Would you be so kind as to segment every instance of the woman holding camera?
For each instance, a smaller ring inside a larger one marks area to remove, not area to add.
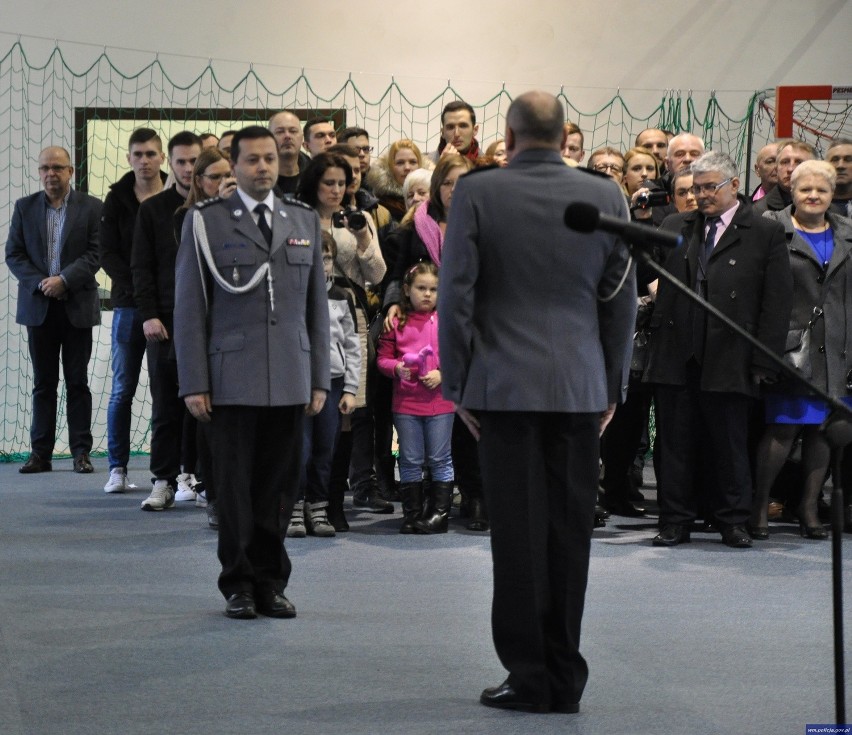
[[[652,207],[654,203],[653,195],[661,191],[656,185],[648,186],[647,183],[658,179],[660,174],[658,161],[646,148],[634,147],[625,154],[625,160],[622,185],[628,197],[631,214],[631,218],[635,220],[650,220],[652,216]]]
[[[766,212],[764,216],[781,222],[785,228],[794,283],[793,305],[787,343],[788,354],[800,353],[803,374],[832,396],[847,396],[852,361],[852,222],[829,211],[836,183],[836,169],[824,161],[809,160],[798,165],[791,178],[792,205],[780,211]],[[824,540],[829,535],[819,520],[817,504],[829,467],[832,451],[818,428],[829,413],[824,401],[807,395],[801,385],[783,377],[764,395],[767,426],[758,446],[756,468],[756,487],[749,532],[754,539],[768,539],[768,503],[770,490],[798,435],[802,435],[802,470],[804,485],[797,513],[802,537]]]
[[[387,271],[371,217],[352,218],[344,214],[342,205],[347,188],[353,181],[352,169],[346,159],[337,154],[321,153],[314,157],[301,176],[298,198],[315,209],[320,217],[322,229],[333,235],[337,247],[336,272],[343,275],[363,290],[367,284],[379,284]]]

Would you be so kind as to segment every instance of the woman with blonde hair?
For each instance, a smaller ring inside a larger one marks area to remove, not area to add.
[[[367,185],[382,205],[386,207],[395,221],[399,222],[405,214],[407,209],[402,187],[408,174],[417,169],[424,167],[424,158],[418,146],[411,139],[402,139],[392,143],[384,157],[379,158],[371,168],[367,176]]]

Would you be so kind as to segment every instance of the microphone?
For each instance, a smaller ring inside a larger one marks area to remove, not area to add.
[[[599,209],[595,205],[585,202],[574,202],[567,206],[564,215],[564,221],[567,227],[578,232],[589,233],[598,230],[617,235],[630,244],[647,249],[653,245],[658,245],[668,248],[675,248],[682,244],[683,240],[681,235],[659,230],[652,226],[638,224],[600,213]]]

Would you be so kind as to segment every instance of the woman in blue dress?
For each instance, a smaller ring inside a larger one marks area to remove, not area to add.
[[[836,172],[829,163],[812,160],[803,163],[794,171],[791,182],[793,204],[782,211],[768,212],[763,215],[780,221],[785,227],[794,282],[794,292],[788,346],[789,350],[798,340],[804,328],[809,330],[810,341],[804,374],[832,396],[847,397],[847,378],[852,364],[852,221],[829,212],[836,181]],[[829,535],[818,519],[817,501],[825,481],[831,457],[830,447],[818,429],[828,414],[826,402],[806,394],[800,384],[782,379],[765,394],[767,426],[758,446],[756,468],[756,489],[749,530],[754,539],[768,539],[767,509],[770,489],[800,434],[802,439],[803,492],[797,511],[802,537],[824,539]]]

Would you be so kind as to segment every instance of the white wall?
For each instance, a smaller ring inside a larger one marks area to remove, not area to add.
[[[852,3],[844,0],[545,0],[524,3],[513,0],[450,2],[392,3],[385,0],[330,1],[255,0],[251,3],[150,0],[145,3],[119,3],[97,0],[57,3],[53,0],[5,3],[2,30],[9,33],[94,44],[73,52],[84,64],[107,46],[112,57],[116,48],[158,52],[170,68],[181,65],[189,77],[211,58],[253,62],[264,78],[290,80],[294,69],[308,69],[313,79],[326,69],[330,91],[351,72],[363,88],[384,89],[392,75],[422,102],[448,79],[472,96],[481,82],[491,91],[498,82],[518,91],[533,87],[565,88],[571,97],[588,104],[608,100],[617,88],[631,95],[668,89],[716,90],[721,97],[783,84],[849,84],[852,80]],[[149,55],[125,54],[129,64],[148,62]],[[220,64],[225,75],[243,70]],[[176,64],[170,53],[188,57]],[[253,10],[236,15],[234,10],[249,7]]]

